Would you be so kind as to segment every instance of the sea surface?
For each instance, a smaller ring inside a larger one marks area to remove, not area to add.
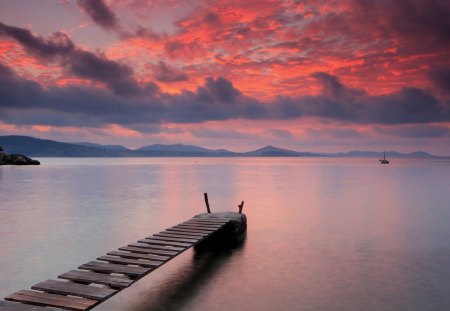
[[[450,310],[450,161],[393,159],[389,165],[380,165],[376,159],[322,158],[40,158],[41,166],[18,167],[6,166],[0,168],[0,298],[44,280],[51,279],[107,252],[186,220],[199,213],[205,212],[203,193],[208,192],[212,211],[237,211],[239,202],[245,201],[244,210],[248,218],[247,240],[239,247],[222,251],[198,253],[190,249],[93,310],[132,311],[175,310],[409,310]]]

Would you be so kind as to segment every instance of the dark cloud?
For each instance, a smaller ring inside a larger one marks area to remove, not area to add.
[[[442,126],[432,125],[405,125],[407,126],[385,127],[374,127],[374,130],[378,133],[385,135],[410,138],[432,138],[441,137],[446,135],[450,133],[450,129],[446,127]]]
[[[428,77],[435,86],[439,89],[441,93],[446,94],[450,94],[450,67],[433,67],[428,73]]]
[[[71,53],[75,48],[74,44],[67,35],[61,32],[57,32],[55,33],[47,39],[34,35],[29,30],[17,27],[6,25],[0,22],[0,37],[8,37],[13,39],[20,43],[28,52],[41,58],[47,60],[51,60],[58,56],[65,56]]]
[[[418,88],[403,88],[397,92],[385,95],[372,96],[347,87],[334,77],[322,74],[316,75],[323,86],[324,94],[312,96],[278,98],[269,102],[262,102],[244,95],[228,80],[222,77],[206,79],[203,85],[198,87],[195,92],[186,90],[179,94],[164,93],[154,85],[148,85],[149,91],[141,96],[117,96],[118,89],[124,85],[112,86],[113,92],[103,89],[81,86],[51,87],[43,89],[37,82],[22,78],[5,65],[0,65],[0,118],[5,122],[20,124],[75,125],[97,127],[112,123],[125,125],[137,129],[146,125],[172,123],[198,123],[214,120],[247,119],[256,120],[277,120],[298,119],[302,117],[314,117],[360,124],[411,125],[450,121],[450,104],[439,102],[432,94]],[[447,129],[442,127],[418,128],[404,130],[412,135],[437,135]],[[332,133],[335,137],[357,137],[360,133],[343,128]],[[82,65],[79,74],[103,81],[108,78],[97,76]],[[111,70],[110,75],[120,74],[124,68],[118,67],[116,72]],[[101,69],[103,65],[92,62],[92,66]],[[273,132],[274,135],[284,135],[289,133]],[[219,136],[223,133],[208,133]],[[195,135],[202,135],[201,131]]]
[[[78,4],[89,16],[94,22],[103,28],[110,30],[119,30],[120,26],[118,20],[113,11],[110,10],[104,2],[103,0],[78,0]]]
[[[131,67],[109,59],[102,55],[97,54],[77,48],[67,35],[59,32],[54,34],[48,39],[43,38],[32,34],[29,30],[10,26],[0,23],[0,36],[8,37],[13,39],[20,43],[29,53],[47,61],[58,61],[69,74],[85,79],[103,83],[117,95],[126,96],[134,95],[132,96],[144,95],[157,89],[156,85],[151,83],[143,86],[133,78],[134,71]]]
[[[19,108],[17,109],[30,108],[42,105],[42,100],[45,93],[42,87],[36,82],[19,77],[12,69],[0,63],[0,107],[5,108]]]
[[[70,73],[82,78],[93,80],[105,83],[116,94],[125,96],[132,95],[140,95],[143,91],[140,85],[133,77],[133,69],[130,67],[94,54],[86,51],[76,50],[70,58],[66,60],[66,65]]]
[[[168,65],[167,63],[161,61],[156,65],[152,65],[150,66],[153,71],[154,78],[159,81],[162,82],[168,83],[185,81],[188,80],[188,76],[186,74],[179,70],[173,67]]]

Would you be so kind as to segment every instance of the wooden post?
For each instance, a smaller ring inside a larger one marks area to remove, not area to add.
[[[239,209],[239,213],[242,213],[242,210],[244,205],[244,201],[242,201],[241,204],[238,205]]]
[[[209,204],[208,199],[208,194],[206,193],[204,193],[204,198],[208,214],[209,213],[211,213]]]

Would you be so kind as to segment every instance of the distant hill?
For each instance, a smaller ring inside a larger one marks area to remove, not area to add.
[[[325,157],[367,157],[378,158],[382,156],[382,152],[366,151],[353,151],[342,153],[323,153],[301,152],[270,146],[247,152],[234,152],[223,149],[209,149],[197,146],[178,144],[165,145],[161,144],[155,144],[142,147],[135,150],[132,150],[120,145],[104,145],[87,142],[71,143],[67,143],[35,138],[27,136],[9,135],[11,136],[0,136],[0,146],[8,153],[14,153],[25,154],[32,157]],[[441,158],[422,151],[418,151],[406,154],[393,151],[389,151],[385,153],[387,158],[403,157],[412,158]]]
[[[85,146],[98,148],[108,150],[116,150],[129,151],[131,150],[121,145],[103,145],[94,143],[86,142],[75,142],[77,143],[72,143],[75,144]]]
[[[213,149],[209,149],[197,146],[180,144],[162,145],[164,144],[152,144],[154,145],[145,146],[135,150],[137,152],[144,155],[155,156],[214,156],[218,157],[221,156],[235,156],[238,154],[224,149],[215,150]]]
[[[272,146],[268,146],[252,151],[243,153],[242,155],[248,156],[261,157],[309,157],[307,156],[313,157],[324,156],[324,155],[316,153],[303,152],[299,152],[280,148]]]
[[[437,156],[422,151],[418,151],[410,153],[402,153],[394,151],[386,151],[386,157],[389,158],[401,157],[405,158],[437,158]],[[381,157],[383,156],[383,152],[365,151],[348,151],[350,152],[340,153],[336,153],[330,154],[331,156],[348,157],[370,157],[374,158]]]
[[[31,157],[102,157],[123,156],[127,156],[118,151],[107,150],[95,147],[81,145],[68,143],[58,142],[50,140],[41,139],[25,136],[20,136],[13,135],[9,136],[0,136],[0,146],[2,146],[4,150],[11,154],[18,153],[26,154]]]

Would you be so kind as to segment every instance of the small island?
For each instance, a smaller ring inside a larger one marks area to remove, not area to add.
[[[30,158],[24,155],[20,154],[8,154],[4,151],[2,147],[0,145],[0,165],[40,165],[40,162],[36,160]]]

